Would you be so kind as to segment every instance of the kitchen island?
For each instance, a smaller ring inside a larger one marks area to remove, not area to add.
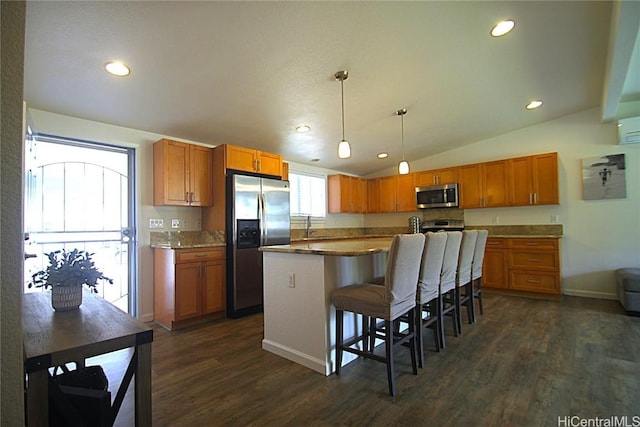
[[[368,238],[333,241],[305,242],[274,246],[266,246],[259,248],[263,253],[264,291],[264,337],[261,348],[329,376],[335,369],[335,310],[331,302],[331,294],[337,288],[367,282],[374,278],[384,276],[388,251],[392,240],[390,236],[382,238]],[[354,335],[360,328],[358,319],[352,313],[345,313],[345,339]],[[347,353],[343,356],[343,365],[357,357]]]

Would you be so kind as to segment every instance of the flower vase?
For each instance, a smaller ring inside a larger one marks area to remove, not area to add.
[[[82,302],[82,298],[83,294],[82,290],[82,286],[53,286],[51,295],[53,308],[57,311],[65,311],[78,309]]]

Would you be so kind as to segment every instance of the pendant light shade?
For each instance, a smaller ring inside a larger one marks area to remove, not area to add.
[[[401,131],[402,153],[402,160],[398,166],[398,174],[403,175],[409,174],[409,163],[405,160],[404,151],[404,116],[407,112],[407,109],[400,109],[396,111],[396,115],[401,116]]]
[[[407,161],[403,160],[399,163],[398,169],[398,173],[401,175],[404,175],[409,174],[409,165]]]
[[[349,142],[345,140],[343,140],[339,143],[338,148],[338,157],[342,159],[350,158],[351,156],[351,148]]]
[[[342,139],[338,146],[338,157],[342,159],[351,158],[351,149],[350,144],[345,138],[344,113],[344,90],[343,83],[348,77],[348,71],[340,71],[335,74],[335,78],[341,82],[341,94],[342,116]]]

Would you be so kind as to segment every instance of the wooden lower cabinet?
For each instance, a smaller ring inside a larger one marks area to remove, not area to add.
[[[561,287],[559,253],[559,239],[533,238],[488,238],[483,267],[483,286],[488,288],[507,289],[540,293],[561,294]]]
[[[506,239],[494,238],[489,238],[487,242],[483,264],[483,275],[482,282],[484,287],[497,288],[507,288],[508,282],[508,260],[506,244]]]
[[[226,270],[225,252],[223,247],[197,249],[176,249],[154,248],[154,320],[172,331],[183,325],[210,317],[223,317],[225,313],[225,296]]]

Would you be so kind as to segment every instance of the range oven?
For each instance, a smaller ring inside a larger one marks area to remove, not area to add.
[[[464,231],[464,221],[460,220],[432,220],[430,221],[424,221],[421,226],[422,233],[430,232],[445,231]]]

